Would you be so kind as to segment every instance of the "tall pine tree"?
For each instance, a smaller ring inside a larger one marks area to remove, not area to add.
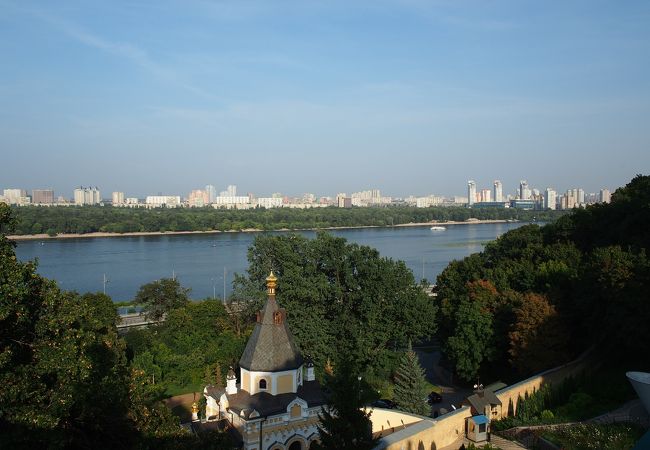
[[[394,400],[400,409],[404,411],[416,414],[429,416],[431,409],[427,403],[427,387],[424,375],[424,371],[419,362],[417,356],[409,344],[409,348],[407,352],[402,355],[395,377]]]
[[[372,424],[369,418],[371,414],[362,408],[363,398],[360,388],[361,384],[356,375],[358,371],[353,369],[351,364],[343,362],[338,365],[335,375],[326,374],[326,387],[328,406],[324,407],[319,415],[320,423],[319,428],[320,442],[311,446],[318,450],[336,450],[371,449],[376,446],[377,440],[372,438]]]

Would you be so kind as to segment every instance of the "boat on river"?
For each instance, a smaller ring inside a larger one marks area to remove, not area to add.
[[[446,227],[442,226],[432,226],[430,229],[430,230],[435,231],[445,231],[446,229]]]

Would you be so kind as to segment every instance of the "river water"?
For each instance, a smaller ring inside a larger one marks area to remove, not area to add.
[[[84,292],[102,292],[104,288],[114,301],[131,300],[141,285],[163,277],[176,276],[183,286],[191,288],[191,297],[196,299],[223,295],[225,285],[226,294],[230,293],[233,273],[245,273],[247,266],[247,250],[259,233],[221,233],[213,234],[64,239],[39,241],[18,241],[16,254],[22,261],[38,259],[38,271],[41,275],[56,280],[62,289]],[[433,231],[428,227],[364,228],[329,231],[334,235],[345,238],[349,241],[376,248],[382,256],[403,260],[413,272],[417,280],[423,277],[433,282],[449,262],[482,250],[485,244],[509,230],[523,225],[523,223],[500,223],[496,224],[474,224],[448,225],[446,231]],[[316,232],[307,231],[299,233],[313,238]],[[108,281],[104,284],[104,275]]]

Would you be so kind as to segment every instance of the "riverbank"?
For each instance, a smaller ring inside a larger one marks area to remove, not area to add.
[[[393,226],[366,225],[356,226],[331,227],[298,229],[291,229],[285,228],[274,230],[265,230],[253,228],[238,230],[234,230],[222,231],[218,230],[196,231],[142,232],[115,233],[99,232],[95,232],[82,234],[68,233],[63,233],[52,236],[45,234],[14,235],[7,236],[7,238],[15,241],[26,240],[74,239],[83,238],[129,237],[152,236],[195,235],[234,233],[252,233],[268,231],[279,231],[283,232],[294,231],[317,231],[380,228],[420,227],[436,225],[440,226],[457,225],[486,224],[518,222],[514,220],[504,220],[500,219],[488,220],[480,220],[479,219],[466,221],[451,221],[443,222],[437,221],[414,223],[397,224]]]

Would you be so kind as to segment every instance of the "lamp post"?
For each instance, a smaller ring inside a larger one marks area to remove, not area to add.
[[[358,403],[360,403],[360,382],[362,379],[362,377],[360,376],[357,377],[358,383]]]
[[[109,281],[104,272],[103,277],[103,293],[105,296],[106,292],[106,285]]]

